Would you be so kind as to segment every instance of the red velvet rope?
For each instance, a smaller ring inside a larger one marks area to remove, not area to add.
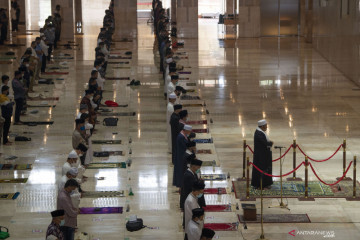
[[[324,162],[329,160],[336,155],[336,154],[340,149],[343,145],[342,143],[335,152],[334,154],[333,154],[329,157],[325,159],[321,160],[316,160],[311,158],[301,149],[299,145],[297,145],[297,146],[302,154],[305,156],[307,156],[309,160],[316,162]]]
[[[273,162],[277,161],[281,159],[289,152],[292,147],[293,149],[293,145],[290,145],[290,146],[282,156],[276,159],[272,160],[272,162]]]
[[[254,155],[254,152],[249,145],[246,145],[246,146]]]
[[[341,181],[342,181],[344,177],[345,177],[351,166],[353,162],[354,161],[351,161],[345,172],[344,172],[342,177],[336,182],[331,184],[329,184],[325,182],[321,179],[319,177],[315,171],[311,163],[309,163],[310,166],[314,174],[318,179],[321,182],[326,185],[332,186],[337,184]]]
[[[264,172],[251,162],[249,164],[254,166],[254,168],[257,168],[255,169],[267,176],[274,177],[284,177],[289,175],[298,170],[305,162],[303,162],[296,167],[296,168],[289,172],[285,174],[281,175],[275,175],[269,174]]]

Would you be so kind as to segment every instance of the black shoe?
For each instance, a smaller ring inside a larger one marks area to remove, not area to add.
[[[136,81],[135,81],[134,85],[137,86],[141,85],[140,84],[140,81],[138,80]]]

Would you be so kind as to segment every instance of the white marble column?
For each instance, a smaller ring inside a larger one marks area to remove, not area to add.
[[[61,39],[59,40],[70,40],[74,39],[75,35],[75,7],[74,0],[51,0],[52,6],[52,14],[55,10],[56,5],[60,5],[61,7],[61,13],[62,21],[61,26],[62,24],[61,33]]]
[[[239,34],[238,32],[239,37],[260,37],[260,1],[258,0],[251,1],[243,0],[239,0],[239,4],[238,8],[239,10],[238,23]]]
[[[82,0],[75,0],[75,30],[75,34],[80,35],[84,34],[83,33],[83,28],[82,11]]]
[[[176,23],[176,14],[177,4],[177,0],[171,0],[171,21],[172,23]]]
[[[130,39],[136,38],[137,34],[137,1],[131,0],[115,0],[114,4],[115,26],[115,31],[113,36],[115,41],[120,40],[125,38]]]
[[[198,0],[177,0],[177,6],[176,13],[178,36],[180,38],[198,38]]]

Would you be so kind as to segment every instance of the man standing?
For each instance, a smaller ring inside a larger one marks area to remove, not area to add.
[[[3,144],[6,145],[11,145],[11,143],[8,139],[8,134],[10,129],[11,123],[11,119],[13,111],[14,102],[11,102],[9,98],[8,99],[9,91],[9,87],[5,85],[1,88],[2,95],[1,93],[0,98],[1,113],[3,118],[4,118],[3,135]]]
[[[192,218],[189,222],[185,231],[188,240],[199,240],[201,236],[203,227],[204,225],[204,209],[200,208],[196,208],[192,210]]]
[[[175,105],[174,106],[174,111],[171,116],[170,119],[171,134],[172,152],[172,163],[175,164],[176,152],[176,139],[180,131],[179,128],[179,122],[180,118],[179,117],[179,113],[182,109],[182,105],[177,104]]]
[[[63,233],[64,237],[65,240],[74,240],[75,229],[77,225],[77,220],[78,210],[73,206],[70,194],[71,194],[72,191],[76,190],[79,186],[78,182],[74,179],[69,179],[65,184],[64,188],[59,192],[57,200],[57,208],[60,210],[64,210],[65,212],[65,221],[64,225],[60,228]]]
[[[196,208],[200,208],[199,204],[198,203],[198,199],[202,197],[204,191],[205,185],[203,181],[197,181],[199,182],[195,182],[192,188],[192,192],[190,193],[186,199],[184,206],[184,219],[183,226],[186,230],[188,224],[192,218],[192,210]]]
[[[71,168],[71,169],[67,171],[66,175],[63,175],[60,179],[59,183],[58,184],[58,191],[60,192],[64,187],[66,183],[69,179],[75,179],[79,184],[79,185],[83,182],[79,179],[77,179],[78,172],[78,168],[74,167]],[[79,191],[80,189],[80,185],[79,187],[79,189],[77,189],[71,192],[71,199],[74,207],[78,209],[79,207],[81,195]]]
[[[171,76],[171,80],[168,84],[167,89],[167,93],[168,95],[172,93],[176,90],[176,85],[177,85],[179,80],[179,76],[177,75],[173,75]]]
[[[254,152],[253,163],[261,170],[269,174],[272,174],[272,154],[271,147],[273,146],[273,142],[269,140],[269,139],[266,133],[267,129],[267,124],[266,120],[259,120],[258,123],[258,127],[255,132],[254,137]],[[273,183],[272,177],[263,174],[254,168],[253,168],[252,172],[252,176],[251,185],[256,188],[260,188],[260,182],[262,177],[262,184],[263,188],[269,188]]]
[[[52,220],[51,224],[48,227],[46,234],[46,240],[53,239],[63,240],[65,239],[63,233],[60,229],[64,224],[65,222],[64,218],[65,212],[64,210],[56,210],[51,212]]]
[[[21,82],[22,77],[22,73],[19,71],[15,71],[15,77],[12,81],[12,86],[14,93],[14,97],[16,105],[15,110],[15,120],[14,125],[20,125],[24,124],[20,121],[21,110],[22,111],[25,99],[27,88],[25,88]]]
[[[189,141],[188,137],[191,132],[192,128],[190,125],[185,125],[183,130],[179,133],[176,142],[176,156],[174,164],[173,185],[179,188],[181,188],[183,184],[184,168],[183,170],[184,166],[183,162],[185,153],[187,148],[186,145]]]
[[[76,127],[73,133],[72,138],[72,143],[73,149],[77,149],[79,145],[80,144],[87,145],[87,139],[86,139],[82,136],[85,136],[85,128],[84,123],[85,125],[85,120],[83,119],[75,119]],[[86,154],[85,154],[79,159],[81,160],[81,164],[84,165]]]
[[[172,92],[169,96],[169,101],[167,107],[167,116],[166,120],[167,126],[168,146],[168,152],[171,153],[172,151],[171,133],[170,118],[172,114],[174,111],[174,103],[176,99],[176,95],[173,93]]]

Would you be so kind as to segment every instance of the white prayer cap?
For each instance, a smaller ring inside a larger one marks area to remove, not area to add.
[[[167,58],[166,61],[166,63],[170,63],[174,61],[173,60],[172,58]]]
[[[260,127],[266,125],[267,125],[267,121],[264,119],[259,121],[258,122],[258,126]]]
[[[76,152],[75,151],[75,150],[73,150],[69,153],[68,158],[73,158],[71,159],[76,158],[77,160],[78,156]]]
[[[171,93],[169,96],[169,99],[176,99],[177,97],[175,93]]]
[[[69,174],[73,176],[77,176],[78,172],[78,168],[73,167],[71,168],[67,171],[67,174]]]
[[[185,125],[183,129],[188,131],[192,131],[192,126],[188,125]]]

